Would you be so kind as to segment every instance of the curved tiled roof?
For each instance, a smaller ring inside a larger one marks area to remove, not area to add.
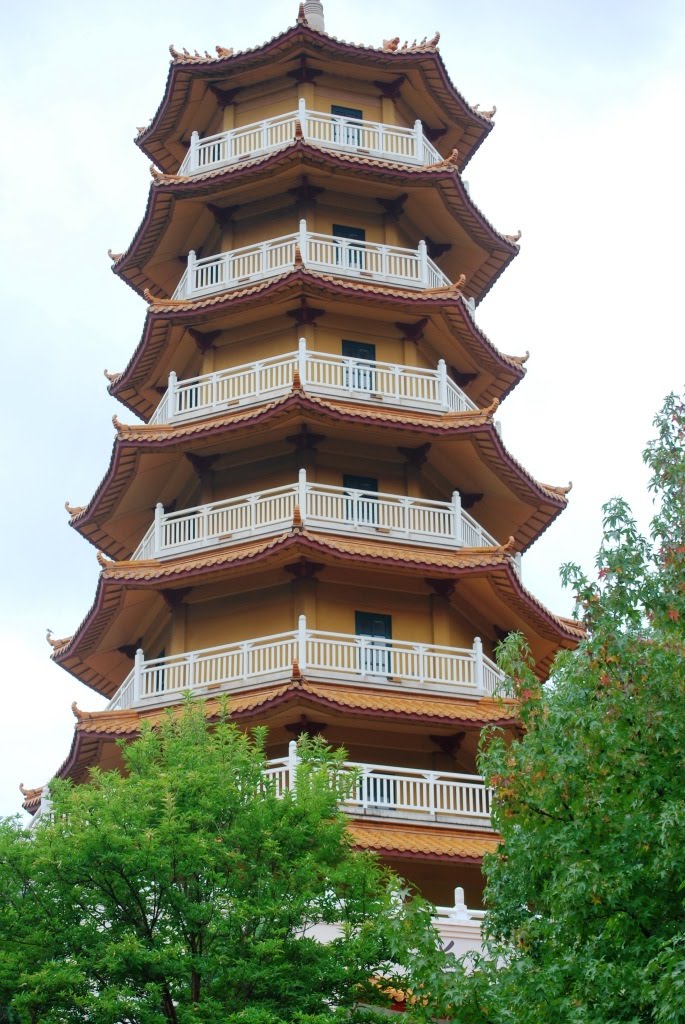
[[[524,551],[567,505],[567,499],[562,489],[539,484],[508,452],[492,422],[493,409],[451,414],[434,414],[323,399],[295,390],[290,394],[258,406],[183,424],[125,426],[118,423],[109,468],[90,502],[70,519],[70,524],[94,542],[118,555],[120,550],[110,548],[111,541],[100,526],[92,530],[91,525],[114,511],[137,471],[140,459],[144,451],[185,450],[191,442],[208,441],[228,433],[248,431],[258,425],[274,424],[281,418],[286,422],[294,422],[294,418],[305,414],[308,422],[326,424],[333,422],[374,426],[384,431],[398,431],[400,437],[404,434],[420,434],[423,440],[456,439],[472,443],[482,459],[519,499],[532,507],[531,515],[516,531],[519,548]]]
[[[218,580],[234,569],[276,568],[297,557],[312,558],[331,566],[381,568],[386,573],[423,578],[484,582],[512,615],[512,622],[522,622],[544,642],[546,652],[538,658],[538,671],[544,676],[558,647],[574,648],[584,635],[581,625],[554,615],[524,587],[514,567],[512,557],[505,548],[466,549],[437,551],[356,538],[341,538],[294,527],[274,538],[254,540],[226,548],[162,562],[154,560],[105,563],[99,578],[93,605],[72,637],[51,655],[54,660],[88,685],[107,696],[112,696],[117,684],[105,679],[83,660],[95,651],[122,608],[128,589],[137,594],[146,590],[156,601],[163,589],[201,585]]]
[[[350,65],[352,74],[356,65],[373,63],[374,72],[378,74],[389,73],[396,79],[401,75],[418,75],[424,90],[431,95],[446,117],[463,129],[460,139],[461,162],[463,167],[493,127],[491,120],[471,107],[453,85],[436,47],[429,45],[393,50],[345,42],[298,24],[273,37],[260,46],[236,53],[229,49],[217,46],[217,58],[207,54],[203,56],[172,50],[172,60],[162,100],[148,127],[142,130],[136,138],[136,144],[165,170],[172,172],[176,169],[163,140],[177,130],[180,117],[187,105],[194,81],[230,81],[245,72],[272,68],[275,63],[306,54],[314,58],[335,59]]]
[[[389,182],[398,188],[415,186],[440,190],[445,205],[474,243],[491,255],[468,281],[469,293],[481,300],[519,251],[518,245],[495,229],[473,202],[455,169],[438,165],[422,167],[388,162],[372,158],[332,151],[305,140],[294,140],[280,149],[245,162],[191,177],[165,175],[155,178],[150,188],[146,210],[141,223],[130,245],[114,262],[112,269],[140,294],[154,283],[144,273],[144,263],[151,258],[171,219],[176,201],[213,196],[223,187],[264,175],[272,176],[296,162],[335,171],[346,168],[361,170],[373,181]]]
[[[141,338],[127,366],[110,386],[109,392],[145,418],[155,410],[134,400],[137,391],[151,375],[169,340],[169,331],[175,327],[197,327],[215,322],[216,318],[243,308],[257,307],[280,300],[295,301],[304,295],[318,302],[337,298],[352,299],[361,309],[367,304],[388,309],[400,316],[441,316],[475,362],[494,377],[496,384],[482,396],[484,400],[506,395],[525,374],[523,366],[527,358],[505,355],[498,350],[474,321],[460,293],[432,292],[395,288],[322,274],[298,266],[278,277],[193,302],[153,301],[149,308]]]

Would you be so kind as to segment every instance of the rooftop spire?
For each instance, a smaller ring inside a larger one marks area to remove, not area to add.
[[[308,26],[313,29],[320,32],[324,32],[325,30],[323,10],[323,6],[320,0],[305,0],[304,7],[304,12]]]

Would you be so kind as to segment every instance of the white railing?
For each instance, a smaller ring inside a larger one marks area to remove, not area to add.
[[[340,276],[368,280],[415,289],[432,289],[449,286],[451,282],[429,257],[425,241],[419,241],[417,250],[371,242],[364,242],[308,231],[305,219],[301,220],[298,232],[199,259],[192,250],[188,253],[187,267],[173,295],[175,300],[196,298],[239,287],[284,273],[295,265],[298,252],[304,267]]]
[[[300,99],[297,110],[200,139],[198,132],[192,132],[189,150],[179,169],[179,175],[188,176],[217,169],[223,166],[242,162],[281,148],[295,139],[299,132],[305,140],[326,148],[361,154],[368,157],[423,166],[439,163],[443,159],[424,135],[421,121],[417,120],[410,128],[351,118],[307,109],[305,101]]]
[[[169,374],[167,390],[149,422],[153,424],[184,421],[217,414],[235,406],[249,406],[287,394],[292,390],[294,375],[298,374],[302,388],[313,393],[357,402],[361,401],[438,412],[463,412],[476,410],[478,406],[448,377],[445,361],[441,359],[434,370],[336,355],[308,350],[305,339],[300,339],[297,351],[179,381],[174,371]]]
[[[308,482],[305,469],[300,469],[297,482],[165,514],[162,503],[156,505],[153,522],[132,556],[134,560],[171,557],[212,547],[221,547],[290,528],[298,507],[302,524],[309,528],[346,535],[364,535],[390,541],[442,547],[495,547],[498,542],[462,509],[459,491],[454,491],[450,502]]]
[[[343,762],[341,769],[355,772],[357,779],[340,806],[355,816],[368,815],[437,820],[476,819],[480,825],[489,826],[492,792],[480,776],[353,762]],[[290,741],[287,757],[268,760],[266,775],[272,779],[278,796],[296,786],[299,760],[296,741]]]
[[[480,638],[476,637],[471,650],[404,641],[335,633],[309,629],[304,615],[299,617],[297,630],[148,660],[140,648],[136,653],[133,668],[110,703],[109,710],[115,710],[147,703],[163,703],[176,699],[185,691],[207,693],[236,691],[255,684],[290,678],[295,662],[300,672],[322,680],[348,681],[386,687],[451,693],[478,698],[499,690],[504,678],[494,662],[484,655]]]

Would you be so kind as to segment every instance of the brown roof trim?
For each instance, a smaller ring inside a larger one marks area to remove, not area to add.
[[[382,179],[400,187],[422,186],[440,189],[444,195],[446,204],[474,243],[491,253],[490,258],[468,282],[469,290],[480,302],[519,251],[519,246],[497,231],[473,202],[456,170],[439,166],[414,167],[348,154],[333,152],[303,139],[295,140],[278,150],[247,162],[192,177],[163,176],[154,180],[150,187],[145,214],[129,246],[112,266],[112,271],[123,279],[141,296],[147,287],[156,292],[153,282],[145,275],[143,265],[153,254],[161,236],[171,220],[176,198],[210,197],[227,185],[243,179],[255,179],[265,175],[272,176],[293,163],[307,163],[330,169],[350,169],[364,173],[372,179]]]
[[[391,51],[345,42],[302,25],[294,25],[258,47],[236,53],[206,58],[180,55],[172,59],[162,100],[149,125],[135,140],[140,149],[167,172],[176,171],[175,161],[164,145],[164,138],[173,132],[188,101],[193,82],[199,80],[208,81],[235,77],[244,71],[271,67],[279,59],[283,61],[307,52],[313,57],[338,58],[351,64],[357,62],[372,63],[379,73],[390,73],[393,77],[418,71],[427,90],[444,110],[446,116],[461,126],[464,132],[460,141],[461,163],[464,167],[492,129],[492,122],[472,108],[454,86],[440,55],[435,47],[418,47],[414,49]]]

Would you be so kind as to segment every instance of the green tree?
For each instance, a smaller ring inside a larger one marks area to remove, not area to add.
[[[668,1024],[685,1021],[685,445],[685,403],[672,394],[655,421],[657,436],[644,453],[657,503],[649,538],[641,536],[626,504],[618,499],[605,506],[604,537],[597,559],[597,577],[589,580],[574,564],[563,567],[564,579],[573,587],[588,636],[577,651],[557,657],[550,685],[543,690],[532,671],[528,652],[520,635],[505,642],[501,659],[520,700],[525,735],[509,744],[501,734],[488,737],[482,757],[482,770],[498,791],[493,820],[504,838],[500,850],[487,861],[487,932],[491,961],[474,974],[460,1019],[519,1024],[607,1024],[652,1022]]]
[[[225,717],[210,729],[199,706],[189,703],[180,714],[169,713],[158,729],[145,729],[140,739],[122,748],[125,773],[93,771],[90,783],[76,786],[57,780],[52,783],[53,819],[42,820],[30,835],[13,820],[0,826],[0,1003],[10,1006],[16,1022],[131,1024],[226,1022],[249,1024],[353,1022],[377,1018],[370,1006],[388,1005],[383,986],[401,987],[417,994],[407,1018],[421,1022],[442,1011],[446,960],[430,922],[431,908],[418,898],[407,900],[398,883],[372,856],[353,850],[338,802],[356,781],[339,768],[343,752],[333,753],[317,743],[302,743],[296,790],[281,792],[265,761],[263,730],[249,738]],[[339,922],[342,934],[327,944],[311,938],[312,926]]]

